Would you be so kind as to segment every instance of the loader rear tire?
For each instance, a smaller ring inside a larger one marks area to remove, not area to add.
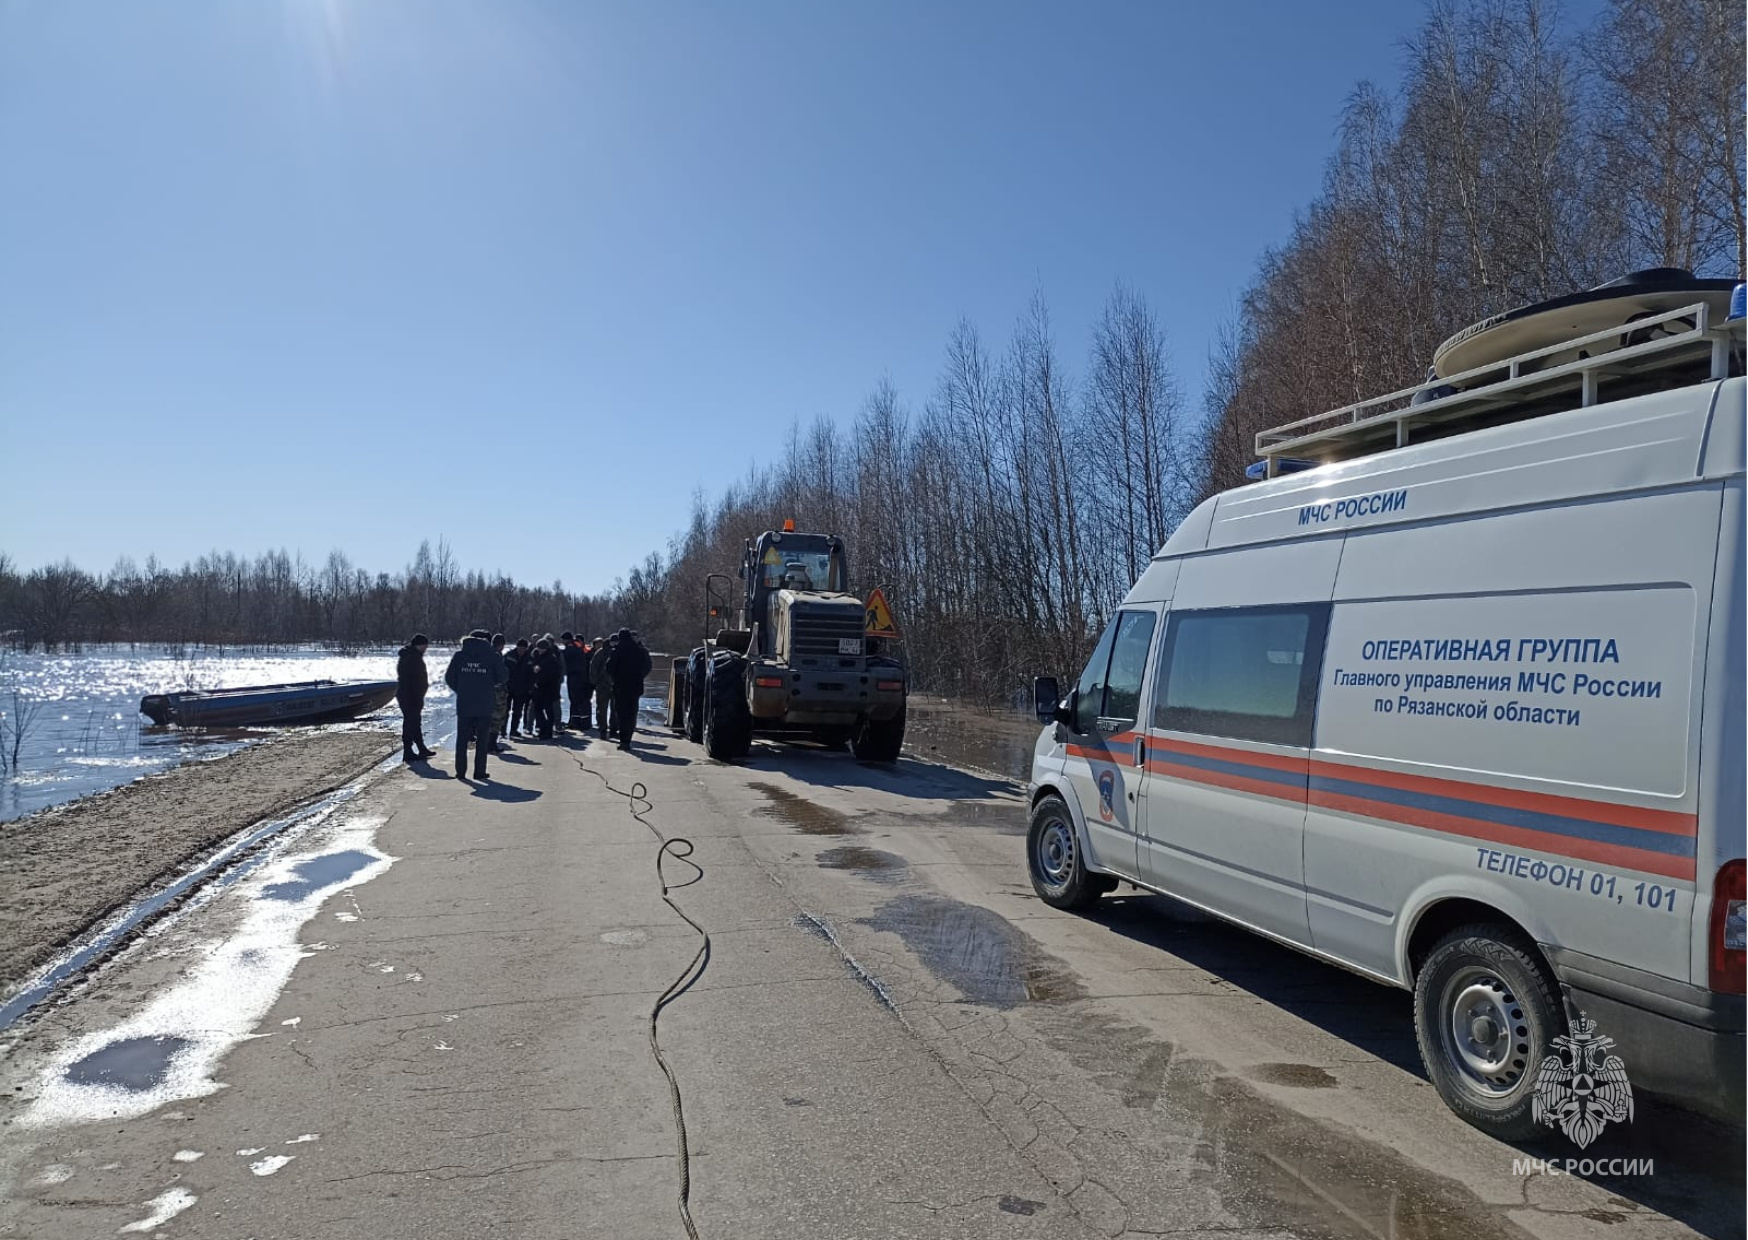
[[[731,762],[744,757],[751,747],[751,722],[744,691],[745,659],[731,655],[712,661],[709,670],[703,726],[703,743],[708,757],[723,762]]]
[[[707,673],[708,663],[702,655],[694,655],[688,666],[687,699],[684,721],[686,738],[693,743],[702,745],[704,738],[704,719],[706,707]]]

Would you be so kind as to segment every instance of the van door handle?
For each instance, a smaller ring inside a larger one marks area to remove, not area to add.
[[[1135,766],[1140,769],[1145,769],[1146,763],[1145,753],[1146,741],[1145,737],[1138,737],[1135,746]]]

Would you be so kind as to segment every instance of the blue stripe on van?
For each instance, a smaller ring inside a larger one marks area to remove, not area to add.
[[[1175,749],[1156,749],[1150,753],[1150,763],[1164,763],[1268,782],[1302,789],[1307,786],[1307,774],[1303,771],[1285,771],[1270,767],[1235,761],[1227,761],[1204,756],[1184,753]]]
[[[1681,857],[1695,857],[1695,838],[1466,800],[1313,774],[1309,783],[1313,789],[1349,797],[1495,823],[1499,825],[1588,840],[1594,842]],[[1247,773],[1261,776],[1261,772],[1246,768]]]

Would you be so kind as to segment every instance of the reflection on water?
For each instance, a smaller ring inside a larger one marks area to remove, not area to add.
[[[296,879],[269,885],[262,890],[262,898],[284,901],[298,901],[306,898],[315,891],[332,885],[352,876],[374,862],[378,858],[360,850],[352,849],[316,857],[298,864],[294,869]]]
[[[115,1041],[71,1064],[64,1073],[65,1080],[78,1084],[112,1085],[136,1092],[151,1089],[159,1085],[167,1074],[171,1059],[191,1044],[186,1039],[172,1036],[145,1036]]]
[[[139,700],[146,694],[312,680],[393,680],[397,652],[389,648],[348,655],[317,649],[225,652],[181,657],[158,649],[88,646],[86,654],[0,654],[0,709],[11,715],[13,689],[37,707],[22,744],[17,775],[0,781],[0,822],[169,769],[185,761],[222,756],[269,734],[257,731],[156,729],[138,713]],[[440,678],[452,651],[431,647],[426,658],[432,684],[426,708],[426,736],[443,734],[451,712],[450,694]],[[376,717],[396,721],[399,711],[391,704]]]

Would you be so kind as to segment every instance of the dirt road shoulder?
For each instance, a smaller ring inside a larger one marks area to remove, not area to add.
[[[195,763],[0,826],[0,995],[12,989],[86,927],[252,823],[284,813],[304,801],[343,784],[393,752],[398,740],[383,730],[292,734],[255,745],[219,759]]]

